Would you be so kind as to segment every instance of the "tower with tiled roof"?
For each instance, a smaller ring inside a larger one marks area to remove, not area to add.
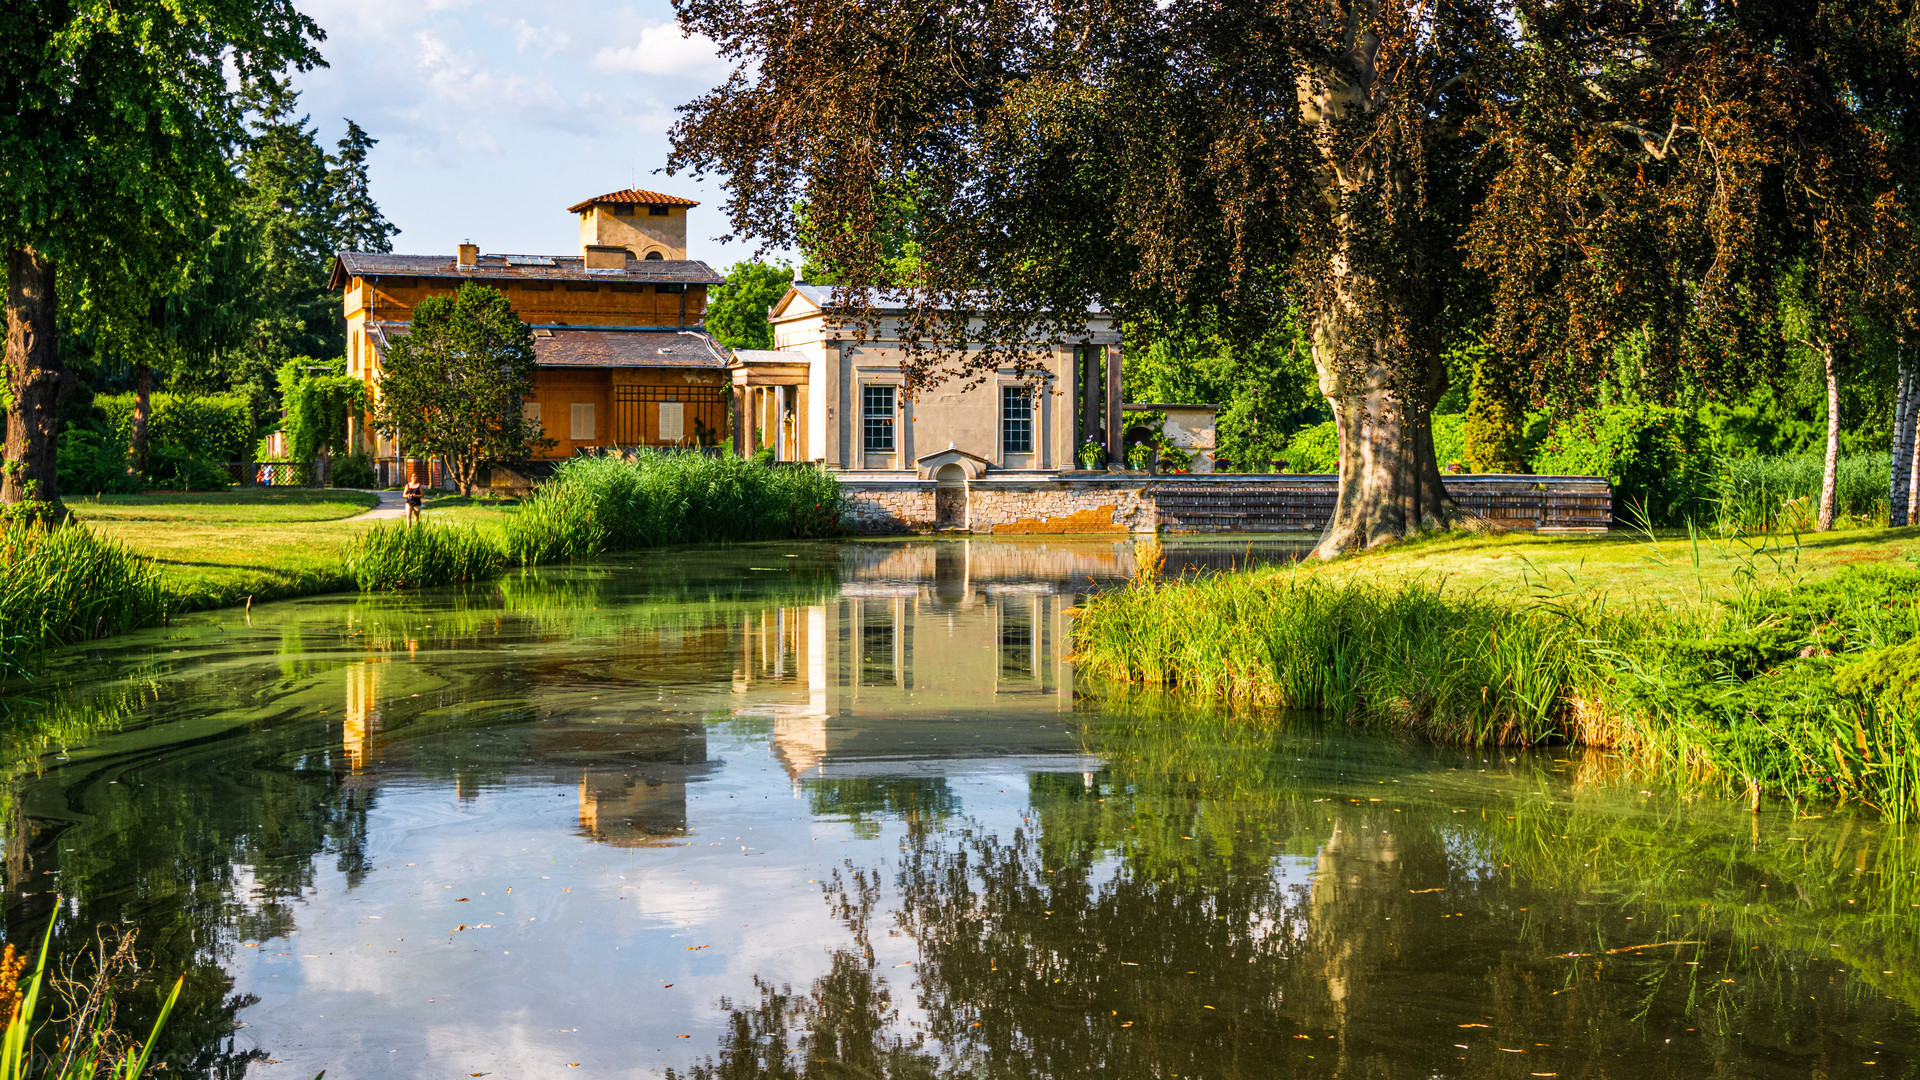
[[[582,257],[598,249],[616,254],[622,248],[641,260],[683,260],[687,258],[687,213],[697,202],[686,198],[646,190],[627,189],[603,194],[575,204],[567,209],[578,216]]]

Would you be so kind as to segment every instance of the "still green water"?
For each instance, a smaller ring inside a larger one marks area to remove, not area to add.
[[[1228,716],[1161,698],[1111,697],[1076,681],[1065,651],[1075,601],[1132,573],[1129,544],[952,541],[680,550],[511,578],[477,591],[318,599],[209,614],[65,655],[41,687],[42,719],[13,729],[6,840],[6,941],[36,941],[51,916],[67,952],[105,926],[137,926],[151,982],[125,1002],[125,1023],[142,1025],[174,973],[189,977],[163,1046],[173,1075],[277,1077],[834,1077],[1914,1077],[1920,1074],[1920,838],[1843,809],[1764,810],[1629,774],[1603,757],[1558,751],[1482,754],[1360,737],[1305,718]],[[1170,570],[1290,556],[1289,548],[1174,544]]]

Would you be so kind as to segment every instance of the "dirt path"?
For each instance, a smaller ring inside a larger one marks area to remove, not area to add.
[[[347,520],[385,520],[404,519],[406,508],[403,493],[396,491],[382,491],[376,493],[380,503],[373,509]]]

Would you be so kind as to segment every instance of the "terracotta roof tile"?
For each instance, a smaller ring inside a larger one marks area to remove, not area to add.
[[[570,206],[567,212],[578,213],[598,204],[662,205],[667,206],[692,207],[699,205],[697,201],[653,191],[637,189],[625,189],[593,197]]]

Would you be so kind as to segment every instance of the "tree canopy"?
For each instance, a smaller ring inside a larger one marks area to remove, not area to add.
[[[705,312],[705,327],[718,343],[729,349],[772,349],[773,335],[767,312],[785,293],[793,278],[791,266],[743,260],[728,270],[726,283],[711,290]]]
[[[392,340],[382,356],[382,377],[373,425],[383,436],[396,440],[403,456],[441,459],[462,490],[470,495],[477,469],[484,463],[526,459],[536,444],[546,443],[539,421],[525,416],[522,404],[534,389],[535,356],[531,329],[518,318],[505,294],[496,289],[468,281],[453,296],[429,296],[415,307],[409,332]]]
[[[243,138],[244,93],[290,67],[301,70],[318,63],[319,28],[287,0],[49,1],[8,5],[0,15],[0,161],[0,247],[6,252],[8,280],[7,352],[11,400],[0,502],[57,502],[55,449],[60,408],[74,381],[57,354],[57,316],[94,327],[146,316],[152,296],[179,287],[203,246],[206,209],[234,184],[229,159]]]
[[[1649,386],[1739,386],[1777,359],[1777,293],[1789,264],[1814,264],[1834,333],[1844,308],[1912,322],[1906,202],[1912,154],[1895,153],[1920,43],[1912,4],[1827,0],[1737,5],[1658,0],[1319,0],[1250,5],[1208,0],[1128,0],[1082,9],[1018,0],[938,13],[902,0],[805,0],[776,8],[759,0],[675,0],[685,28],[712,37],[737,70],[727,84],[684,108],[671,165],[724,177],[734,231],[805,249],[851,283],[907,287],[920,302],[909,324],[948,359],[915,370],[920,379],[1004,362],[1003,349],[963,354],[953,347],[970,334],[1010,346],[1032,332],[1069,340],[1078,329],[1069,315],[1096,301],[1133,320],[1204,320],[1231,341],[1258,342],[1298,310],[1341,438],[1341,495],[1322,553],[1360,547],[1461,518],[1440,484],[1427,415],[1447,388],[1444,330],[1485,314],[1490,341],[1534,395],[1586,395],[1632,338]],[[893,281],[882,240],[904,183],[914,188],[914,277]]]

